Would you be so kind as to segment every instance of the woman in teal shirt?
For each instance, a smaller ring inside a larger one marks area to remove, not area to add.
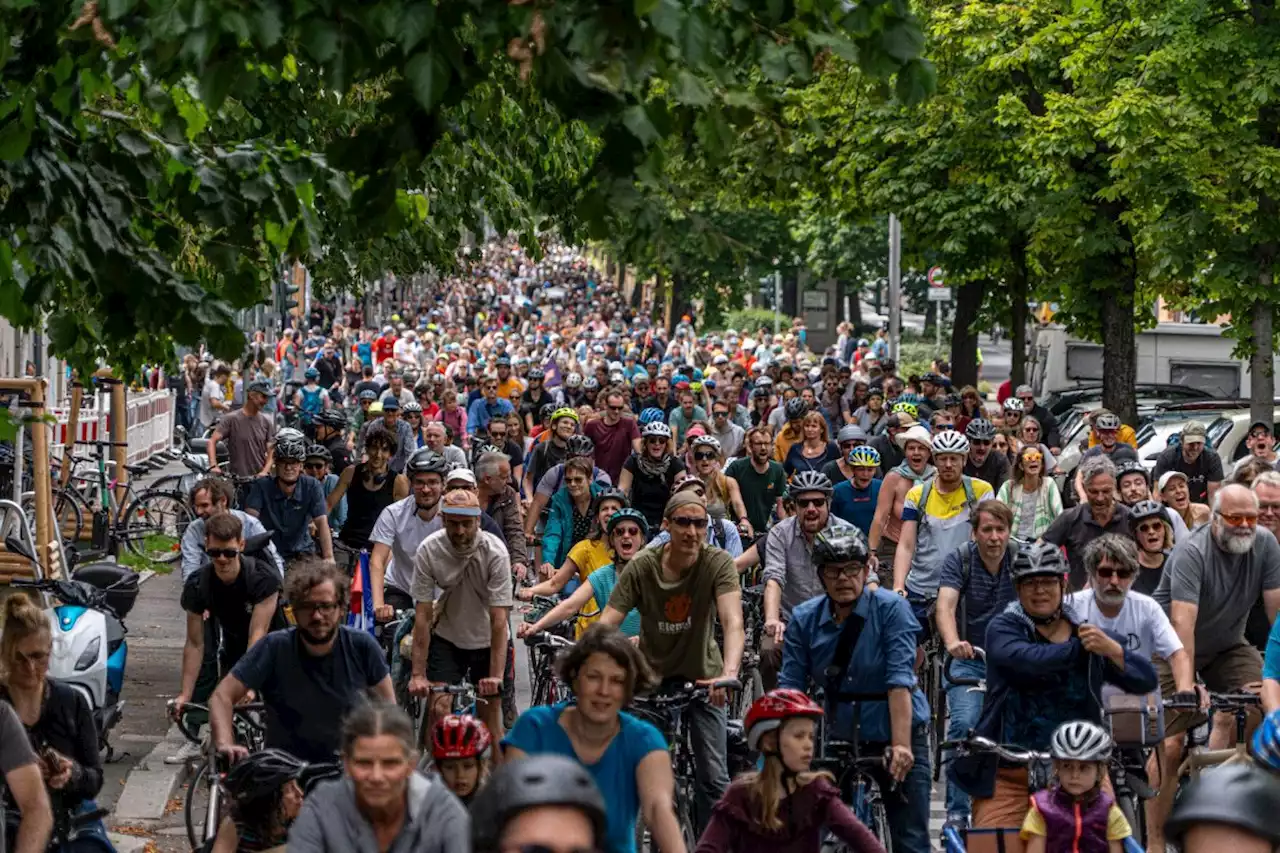
[[[570,686],[575,698],[574,702],[534,707],[522,713],[502,743],[507,761],[537,754],[557,754],[576,760],[590,772],[606,801],[608,820],[604,853],[635,853],[636,819],[641,810],[657,849],[680,850],[684,844],[674,808],[674,777],[665,739],[655,727],[622,711],[637,692],[649,688],[656,680],[637,647],[614,627],[596,624],[557,661],[557,675]]]

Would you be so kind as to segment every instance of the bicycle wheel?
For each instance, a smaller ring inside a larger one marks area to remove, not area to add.
[[[187,527],[195,518],[182,495],[176,492],[148,490],[139,496],[129,507],[123,517],[119,535],[130,552],[147,560],[160,563],[173,563],[181,558],[180,544]]]
[[[216,776],[211,779],[209,761],[202,762],[189,783],[184,805],[184,816],[188,839],[194,851],[200,849],[208,838],[207,825],[211,811],[216,812],[219,806],[218,786]]]
[[[871,812],[872,822],[869,827],[886,851],[893,849],[891,833],[886,808],[878,795],[871,804]]]
[[[53,518],[57,529],[61,534],[63,540],[73,545],[79,541],[84,529],[84,518],[91,513],[82,496],[75,489],[53,489]],[[23,511],[34,534],[36,523],[34,492],[23,495],[22,502]]]

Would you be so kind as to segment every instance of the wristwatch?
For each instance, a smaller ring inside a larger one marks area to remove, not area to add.
[[[908,592],[904,589],[893,590],[896,594],[904,599],[908,597]]]

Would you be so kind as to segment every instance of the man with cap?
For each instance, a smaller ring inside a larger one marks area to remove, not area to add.
[[[925,427],[915,423],[895,433],[893,440],[902,461],[886,470],[887,463],[882,457],[881,470],[886,471],[878,497],[875,514],[868,539],[873,553],[888,566],[892,566],[902,526],[902,515],[906,496],[912,487],[933,477],[936,471],[930,461],[931,451],[931,435]]]
[[[1034,417],[1041,427],[1041,438],[1055,456],[1059,454],[1061,446],[1061,440],[1058,423],[1055,416],[1044,406],[1037,403],[1031,386],[1024,384],[1017,387],[1015,394],[1022,404],[1024,416]]]
[[[1160,476],[1157,485],[1158,498],[1169,509],[1178,515],[1188,530],[1193,530],[1208,521],[1210,516],[1209,507],[1204,504],[1192,503],[1189,498],[1188,476],[1179,470],[1170,470]]]
[[[270,385],[264,381],[255,381],[248,385],[244,406],[220,419],[207,445],[210,471],[216,472],[221,470],[217,460],[217,444],[226,439],[231,474],[242,477],[263,477],[268,475],[272,468],[271,446],[275,435],[275,423],[273,418],[263,410],[271,391]]]
[[[1178,471],[1186,476],[1190,499],[1194,503],[1208,505],[1224,479],[1223,464],[1215,449],[1206,446],[1206,427],[1198,422],[1189,422],[1183,427],[1178,441],[1165,448],[1156,460],[1153,475],[1157,480],[1168,471]]]
[[[440,510],[444,529],[428,535],[417,548],[410,592],[415,602],[411,679],[408,690],[415,696],[427,696],[431,684],[454,684],[464,679],[477,686],[479,711],[494,736],[501,738],[503,722],[499,697],[506,668],[509,612],[514,603],[510,559],[502,539],[480,529],[481,508],[475,492],[457,488],[444,494]],[[442,693],[433,697],[429,724],[447,713],[451,697]]]
[[[1232,470],[1233,474],[1250,460],[1260,459],[1280,471],[1280,465],[1276,465],[1280,458],[1275,450],[1276,440],[1272,426],[1265,421],[1257,421],[1251,425],[1246,436],[1246,444],[1250,450],[1250,454],[1242,458],[1234,465]]]

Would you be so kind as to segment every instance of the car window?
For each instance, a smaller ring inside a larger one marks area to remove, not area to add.
[[[1241,372],[1239,364],[1213,364],[1170,361],[1170,381],[1176,384],[1203,390],[1223,398],[1234,398],[1240,394]]]
[[[1222,417],[1218,417],[1210,424],[1206,430],[1206,443],[1216,449],[1220,448],[1223,440],[1229,433],[1234,423],[1232,419]]]
[[[1066,371],[1068,378],[1075,380],[1100,380],[1104,377],[1103,368],[1103,347],[1090,344],[1067,344],[1066,351]]]

